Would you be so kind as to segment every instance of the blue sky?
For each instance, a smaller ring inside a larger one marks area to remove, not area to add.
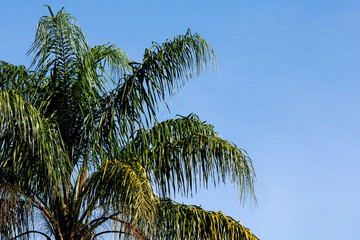
[[[241,208],[236,191],[230,184],[201,191],[192,199],[176,199],[186,203],[200,205],[208,210],[221,210],[239,220],[263,240],[344,239],[356,236],[360,227],[360,192],[358,176],[360,171],[360,94],[360,2],[351,0],[287,1],[283,0],[193,1],[67,1],[5,1],[1,4],[0,25],[0,59],[16,64],[29,64],[31,58],[25,54],[33,40],[37,23],[40,17],[48,13],[43,3],[51,5],[55,12],[63,6],[77,18],[91,45],[112,42],[129,54],[133,60],[140,60],[144,49],[150,46],[152,41],[162,42],[179,34],[184,34],[189,28],[210,42],[218,56],[221,67],[219,73],[210,73],[191,80],[178,95],[170,100],[171,113],[164,112],[159,115],[164,119],[179,114],[185,115],[195,112],[202,119],[215,126],[215,130],[247,151],[253,160],[257,176],[256,190],[258,201],[258,208],[249,203]]]

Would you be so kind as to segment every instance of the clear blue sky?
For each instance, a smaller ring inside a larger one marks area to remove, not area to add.
[[[221,210],[239,220],[263,240],[344,239],[357,238],[360,225],[360,189],[359,185],[360,155],[360,2],[352,0],[257,0],[211,1],[200,0],[186,1],[120,1],[46,0],[18,1],[1,2],[0,27],[0,59],[16,64],[29,64],[30,60],[25,54],[33,39],[38,18],[49,13],[42,3],[51,5],[56,12],[62,5],[77,18],[91,45],[112,42],[129,54],[134,61],[139,60],[145,48],[150,46],[152,41],[161,42],[176,35],[185,33],[189,27],[211,43],[219,59],[221,69],[219,73],[210,73],[190,81],[176,98],[171,99],[171,115],[165,112],[160,115],[164,118],[178,114],[186,115],[193,112],[214,126],[217,132],[246,150],[253,159],[257,176],[256,190],[259,205],[256,209],[250,203],[241,208],[235,188],[229,185],[202,191],[192,199],[177,199],[188,203],[200,205],[208,210]]]

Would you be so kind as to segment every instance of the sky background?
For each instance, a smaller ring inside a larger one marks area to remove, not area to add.
[[[256,189],[258,206],[254,207],[250,200],[242,208],[235,188],[230,184],[201,191],[191,199],[176,198],[183,203],[200,205],[207,210],[220,210],[238,220],[251,229],[261,240],[345,239],[357,237],[360,226],[360,190],[359,186],[360,152],[360,1],[346,0],[292,0],[184,1],[121,1],[89,1],[47,0],[17,1],[2,1],[0,11],[0,59],[15,64],[29,65],[31,58],[25,55],[34,38],[37,23],[40,17],[49,13],[42,3],[51,5],[55,13],[63,6],[76,17],[91,46],[112,42],[122,49],[135,61],[141,61],[142,52],[155,41],[160,43],[179,34],[185,34],[188,28],[193,32],[197,32],[212,45],[220,64],[220,71],[192,79],[177,96],[169,100],[171,113],[161,112],[159,116],[164,119],[180,114],[187,115],[193,112],[199,115],[201,119],[215,126],[215,130],[224,138],[233,142],[248,152],[254,163],[257,176]]]

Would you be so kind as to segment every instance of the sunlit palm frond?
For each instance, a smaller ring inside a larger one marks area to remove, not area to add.
[[[126,160],[120,161],[115,159],[113,160],[104,161],[95,172],[90,175],[85,185],[84,196],[90,205],[91,206],[98,206],[108,215],[117,213],[126,220],[131,219],[131,222],[135,223],[140,220],[149,222],[153,221],[155,212],[155,199],[144,168],[136,161],[132,160]]]
[[[159,199],[157,206],[158,216],[158,230],[155,234],[154,239],[175,240],[175,239],[192,240],[212,239],[215,240],[225,239],[248,240],[259,240],[249,229],[245,227],[239,222],[230,217],[225,215],[221,212],[206,211],[200,207],[196,206],[191,206],[177,203],[169,199]]]

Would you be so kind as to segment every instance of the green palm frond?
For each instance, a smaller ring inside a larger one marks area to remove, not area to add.
[[[175,239],[192,240],[212,239],[215,240],[225,239],[248,240],[259,240],[249,229],[245,227],[239,222],[228,216],[224,215],[221,211],[219,212],[206,211],[200,207],[196,206],[191,206],[177,203],[169,199],[159,199],[157,206],[158,214],[158,230],[155,234],[154,239],[175,240]]]
[[[217,60],[212,48],[208,43],[197,34],[192,34],[189,30],[185,35],[181,35],[160,45],[156,43],[149,49],[145,50],[144,57],[142,63],[130,62],[131,70],[129,75],[125,75],[119,82],[117,86],[109,96],[109,100],[106,109],[109,109],[102,116],[102,125],[110,126],[112,122],[118,123],[119,130],[119,135],[127,138],[136,128],[144,126],[143,119],[148,127],[152,120],[156,120],[156,116],[159,104],[164,103],[167,95],[173,95],[184,83],[184,78],[188,79],[206,70],[209,65],[214,67],[217,66]]]
[[[63,144],[51,122],[43,118],[34,108],[31,104],[25,102],[21,95],[16,94],[12,91],[7,92],[0,92],[0,111],[3,115],[0,119],[0,168],[5,169],[16,177],[15,187],[23,186],[35,191],[44,190],[59,189],[60,183],[64,178],[67,173],[66,170],[69,165],[67,156],[63,149]]]
[[[201,38],[199,34],[192,34],[189,29],[186,34],[177,36],[172,40],[168,40],[161,45],[154,42],[150,49],[146,49],[144,55],[142,63],[133,63],[133,77],[140,81],[144,86],[142,90],[146,93],[146,98],[144,98],[149,104],[147,109],[149,113],[155,115],[159,102],[164,101],[167,94],[172,95],[176,93],[185,83],[184,79],[189,79],[208,69],[209,66],[214,68],[217,67],[217,59],[212,48],[208,42]]]
[[[7,91],[12,90],[22,92],[28,94],[29,94],[28,90],[35,90],[31,88],[31,80],[35,78],[33,77],[34,73],[31,72],[26,69],[25,66],[16,66],[8,63],[4,61],[0,61],[0,91]]]
[[[118,80],[125,74],[129,72],[131,68],[129,64],[131,61],[127,55],[119,48],[113,44],[109,43],[108,44],[100,45],[91,48],[91,53],[93,57],[95,63],[103,75],[109,79],[112,84],[118,84]],[[110,87],[112,86],[107,86]]]
[[[103,162],[94,173],[90,175],[86,183],[84,192],[87,194],[88,199],[94,206],[97,205],[106,212],[112,213],[117,212],[123,217],[127,219],[131,219],[134,223],[141,219],[150,222],[152,222],[154,218],[155,208],[155,200],[152,189],[148,180],[145,170],[137,161],[131,160],[122,160],[122,161],[114,159]]]
[[[79,54],[82,55],[90,50],[84,34],[78,25],[75,18],[70,14],[66,13],[64,8],[59,11],[56,15],[53,14],[50,7],[48,7],[52,16],[43,16],[38,23],[35,39],[27,54],[34,53],[35,55],[32,64],[38,70],[51,67],[52,66],[56,66],[60,72],[67,74],[67,73],[74,63]]]
[[[130,144],[131,151],[136,152],[141,160],[155,186],[165,196],[169,196],[169,191],[179,192],[185,195],[192,193],[202,181],[206,188],[210,179],[211,179],[215,185],[220,182],[224,182],[228,179],[237,186],[242,200],[248,195],[254,198],[254,185],[255,175],[252,162],[245,151],[239,148],[234,144],[223,139],[215,132],[212,126],[201,121],[194,113],[186,117],[180,117],[155,124],[153,128],[149,130],[139,130],[135,140]]]
[[[213,68],[217,67],[217,59],[214,52],[209,43],[196,33],[193,35],[189,29],[186,34],[177,36],[172,40],[168,40],[164,43],[160,45],[157,43],[153,42],[153,46],[149,49],[145,50],[143,63],[139,64],[136,64],[134,68],[138,71],[139,74],[144,73],[146,78],[150,79],[162,86],[162,89],[169,89],[169,94],[173,94],[173,88],[180,85],[173,80],[180,79],[188,79],[208,69],[209,66]]]
[[[217,59],[212,48],[211,47],[208,42],[201,38],[200,34],[192,34],[189,29],[185,35],[179,35],[172,40],[168,40],[164,43],[160,45],[154,42],[151,48],[145,50],[143,62],[140,64],[133,63],[134,76],[145,83],[149,91],[151,90],[149,97],[151,99],[164,99],[167,94],[173,95],[185,83],[184,80],[191,78],[195,75],[199,75],[203,71],[208,70],[208,66],[213,67],[217,67]]]

